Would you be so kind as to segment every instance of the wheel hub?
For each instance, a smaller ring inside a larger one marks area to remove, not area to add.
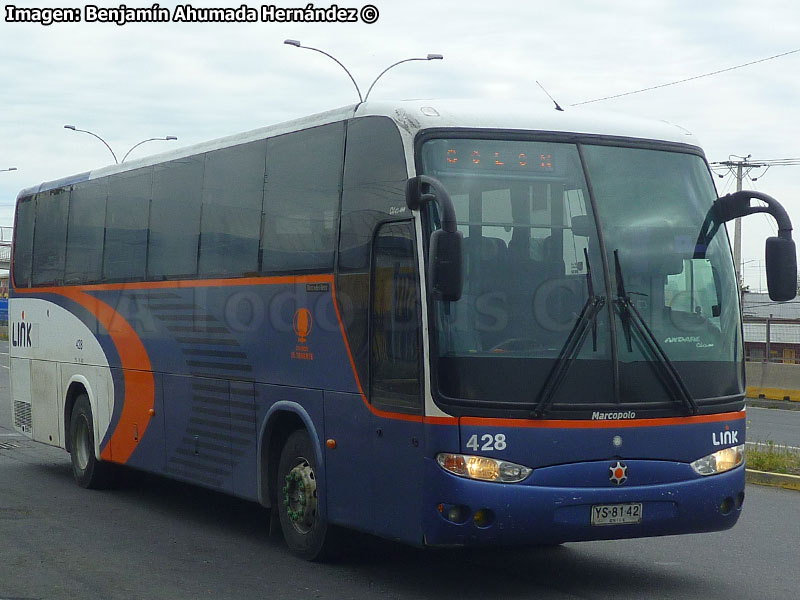
[[[303,460],[286,475],[283,490],[285,510],[292,524],[297,531],[304,534],[310,532],[316,519],[317,509],[317,486],[314,472],[307,460]]]

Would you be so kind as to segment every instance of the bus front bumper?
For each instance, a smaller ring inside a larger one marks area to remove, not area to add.
[[[425,460],[426,491],[423,506],[423,524],[425,544],[433,546],[483,545],[554,544],[563,542],[630,538],[716,531],[731,528],[739,518],[744,498],[745,469],[742,465],[726,473],[661,484],[609,487],[560,487],[482,482],[459,477],[446,472],[430,459]],[[592,525],[592,507],[640,504],[641,522],[630,524]]]

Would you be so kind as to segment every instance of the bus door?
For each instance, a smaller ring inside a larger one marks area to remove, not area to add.
[[[420,296],[413,221],[389,222],[379,228],[373,244],[370,340],[370,401],[373,407],[372,461],[375,529],[378,534],[416,544],[421,542],[420,514],[422,493],[423,441],[422,413]]]

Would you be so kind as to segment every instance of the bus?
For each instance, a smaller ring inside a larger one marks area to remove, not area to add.
[[[737,523],[744,499],[745,387],[739,292],[725,222],[755,212],[769,212],[778,222],[778,235],[766,241],[769,287],[775,300],[795,297],[796,262],[789,218],[775,199],[756,191],[717,197],[707,160],[695,139],[682,128],[579,111],[560,112],[466,102],[363,103],[148,158],[51,181],[20,192],[16,207],[10,308],[10,379],[14,427],[31,439],[69,451],[75,480],[86,489],[112,485],[122,464],[263,504],[294,554],[320,560],[334,551],[338,533],[347,528],[418,546],[531,545],[723,530]]]

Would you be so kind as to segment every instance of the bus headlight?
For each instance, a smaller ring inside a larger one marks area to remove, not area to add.
[[[732,469],[743,463],[744,459],[745,445],[740,445],[720,450],[697,460],[691,463],[692,468],[699,474],[705,476],[724,472]]]
[[[439,453],[436,457],[438,464],[445,470],[451,473],[462,477],[484,481],[507,483],[516,483],[522,481],[532,472],[530,468],[513,463],[496,459],[480,456],[455,454],[451,453]]]

